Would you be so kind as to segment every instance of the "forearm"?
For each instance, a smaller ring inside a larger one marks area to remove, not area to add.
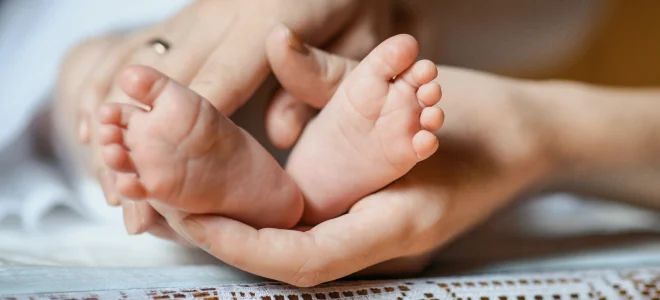
[[[651,167],[644,169],[615,172],[587,173],[577,174],[563,178],[556,184],[555,188],[559,188],[563,190],[578,194],[605,199],[619,201],[654,209],[660,209],[660,168],[655,167]]]
[[[545,83],[532,83],[529,90],[545,109],[550,126],[549,134],[544,138],[545,145],[554,155],[555,183],[554,187],[571,191],[658,208],[660,204],[660,138],[660,89],[627,89],[607,88],[562,82],[547,82]]]
[[[537,99],[541,100],[547,114],[538,117],[546,118],[551,127],[545,139],[545,145],[555,153],[558,170],[565,173],[624,170],[633,170],[660,164],[660,89],[625,89],[607,88],[564,82],[537,83],[531,90]]]

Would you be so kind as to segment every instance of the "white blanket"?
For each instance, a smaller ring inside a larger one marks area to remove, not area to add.
[[[107,208],[97,183],[68,173],[54,161],[45,160],[37,153],[36,140],[41,129],[37,126],[40,114],[47,110],[50,94],[60,62],[69,48],[84,38],[115,30],[135,27],[160,20],[175,12],[189,0],[143,0],[139,1],[121,0],[97,0],[93,1],[75,0],[8,0],[0,3],[0,222],[0,264],[93,265],[171,265],[195,263],[196,259],[182,254],[185,249],[149,236],[128,237],[123,230],[121,210]],[[208,257],[196,261],[209,261]]]
[[[48,274],[53,283],[59,283],[56,289],[44,291],[35,281],[40,283],[44,269],[24,268],[14,270],[15,277],[6,284],[13,292],[0,299],[44,299],[53,300],[76,299],[143,299],[147,300],[170,299],[304,299],[436,299],[440,300],[473,299],[655,299],[660,296],[660,268],[646,266],[620,269],[602,269],[554,272],[501,273],[466,276],[434,277],[396,280],[335,282],[311,288],[297,288],[284,284],[271,282],[251,283],[249,278],[239,283],[228,278],[220,270],[206,267],[166,269],[154,269],[129,271],[121,270],[74,270],[60,269]],[[131,281],[150,282],[146,288],[121,288]],[[71,283],[78,280],[83,275],[88,284],[72,287]],[[14,287],[22,285],[33,287],[28,293]],[[0,280],[4,270],[0,269]],[[4,284],[0,282],[0,290]]]

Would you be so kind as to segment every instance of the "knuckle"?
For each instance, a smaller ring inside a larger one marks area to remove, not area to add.
[[[305,260],[303,262],[287,282],[298,287],[311,287],[332,279],[329,270],[331,262],[324,258],[316,255],[312,255]],[[312,253],[319,253],[315,251]]]
[[[245,252],[241,251],[227,251],[227,246],[221,238],[220,239],[216,238],[212,235],[207,235],[201,240],[194,241],[195,244],[202,247],[207,252],[217,258],[222,260],[225,263],[236,268],[244,270],[246,269],[247,265],[245,257]]]
[[[235,267],[239,269],[244,269],[245,267],[245,261],[241,254],[237,255],[235,255],[226,260],[229,265],[230,265]],[[210,243],[211,246],[216,245],[215,243],[211,242]]]

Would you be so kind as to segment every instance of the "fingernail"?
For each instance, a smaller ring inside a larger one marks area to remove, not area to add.
[[[288,44],[290,48],[299,53],[305,55],[309,54],[309,49],[294,32],[289,29],[288,29],[287,33],[288,37]]]
[[[135,235],[139,233],[142,227],[142,220],[138,209],[136,204],[131,201],[122,201],[122,205],[123,209],[125,229],[129,235]]]
[[[206,242],[206,236],[204,228],[201,224],[195,221],[189,220],[183,220],[181,224],[182,226],[182,235],[191,243],[198,246],[198,247],[205,248],[204,246]]]

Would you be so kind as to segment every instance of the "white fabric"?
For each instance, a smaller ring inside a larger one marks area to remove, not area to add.
[[[121,210],[107,208],[97,184],[90,180],[82,179],[74,181],[55,162],[42,159],[38,154],[35,140],[39,133],[39,117],[47,105],[60,62],[68,49],[84,38],[109,31],[134,27],[158,21],[179,9],[190,0],[143,0],[139,1],[121,0],[57,0],[7,0],[0,7],[0,129],[0,264],[81,265],[95,266],[99,265],[136,266],[172,265],[213,262],[207,257],[150,236],[130,237],[123,230]]]
[[[226,278],[207,268],[179,268],[175,270],[155,270],[113,271],[110,278],[89,271],[59,270],[52,280],[67,286],[72,281],[85,281],[92,284],[63,292],[45,292],[38,288],[26,293],[14,287],[22,285],[35,286],[34,281],[40,282],[43,274],[37,270],[23,269],[14,271],[18,275],[5,284],[14,295],[8,293],[7,298],[60,300],[67,299],[213,299],[299,299],[445,299],[449,300],[464,299],[647,299],[657,299],[660,292],[660,267],[642,267],[640,268],[586,270],[567,272],[545,272],[421,278],[405,280],[335,282],[311,288],[298,288],[274,282],[230,284],[222,283]],[[131,289],[115,288],[124,282],[137,279],[158,283],[152,287]],[[191,276],[196,281],[190,281],[188,277],[181,282],[179,274]],[[97,288],[99,283],[107,283],[108,287]],[[84,279],[74,274],[89,276]],[[0,269],[0,279],[4,273]]]
[[[13,0],[3,2],[0,12],[0,81],[0,162],[0,220],[8,214],[20,212],[27,228],[34,229],[38,218],[50,207],[60,203],[70,203],[72,197],[67,195],[61,179],[52,168],[40,162],[30,150],[32,135],[28,131],[28,127],[46,100],[55,80],[60,62],[68,49],[83,38],[122,28],[128,28],[159,20],[179,9],[187,0],[151,1],[99,1],[67,0],[58,1],[36,0]]]
[[[157,21],[175,12],[189,0],[169,0],[165,1],[153,0],[130,1],[126,0],[97,0],[93,1],[77,0],[5,0],[0,8],[0,65],[3,69],[0,73],[0,118],[3,127],[0,131],[0,150],[22,132],[35,110],[54,83],[59,64],[68,49],[81,39],[113,30],[129,28]]]

